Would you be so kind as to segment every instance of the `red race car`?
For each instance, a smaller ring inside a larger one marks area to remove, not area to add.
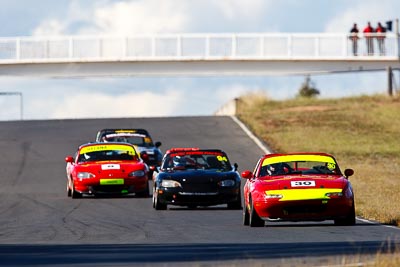
[[[139,156],[133,145],[126,143],[89,143],[80,146],[75,154],[75,158],[69,155],[65,159],[67,163],[66,169],[67,175],[67,194],[73,198],[80,198],[84,194],[96,195],[105,194],[118,194],[122,195],[134,193],[138,196],[149,197],[148,172],[148,167]]]
[[[269,154],[261,157],[258,162],[253,173],[249,170],[242,172],[242,177],[247,179],[244,189],[243,223],[252,227],[263,227],[266,220],[273,221],[283,220],[288,221],[311,221],[334,220],[336,225],[355,225],[354,193],[351,184],[347,178],[355,172],[351,169],[347,169],[342,173],[334,157],[325,153],[291,153],[289,154]]]

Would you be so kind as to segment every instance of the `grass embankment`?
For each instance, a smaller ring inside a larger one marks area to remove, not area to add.
[[[353,185],[356,197],[356,212],[358,216],[378,221],[385,224],[400,226],[400,109],[400,98],[396,97],[392,98],[382,95],[325,100],[315,99],[296,99],[284,101],[272,101],[260,94],[242,96],[238,102],[237,115],[256,135],[267,143],[274,152],[296,152],[303,151],[331,153],[335,156],[342,170],[349,168],[354,169],[355,173],[350,179]]]

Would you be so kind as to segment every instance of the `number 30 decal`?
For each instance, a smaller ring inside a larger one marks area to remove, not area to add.
[[[315,181],[291,181],[291,186],[294,187],[315,187]]]

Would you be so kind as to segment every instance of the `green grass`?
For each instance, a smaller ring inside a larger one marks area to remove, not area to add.
[[[301,151],[320,152],[326,152],[334,155],[342,169],[351,168],[355,170],[354,176],[350,177],[356,196],[356,212],[358,216],[388,224],[400,226],[400,98],[381,95],[334,99],[296,99],[284,101],[273,101],[260,94],[252,94],[240,98],[238,102],[237,115],[259,138],[263,140],[276,152],[297,152]]]

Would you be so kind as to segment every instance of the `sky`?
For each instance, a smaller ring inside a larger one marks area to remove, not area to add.
[[[0,37],[74,35],[130,35],[148,33],[299,33],[348,33],[354,22],[362,28],[369,20],[374,26],[379,22],[385,22],[399,18],[400,1],[395,0],[262,0],[84,0],[0,0]],[[20,97],[16,95],[0,96],[0,120],[19,120],[22,116],[24,120],[131,117],[198,116],[211,115],[221,106],[236,97],[254,92],[261,93],[274,100],[280,100],[294,98],[305,78],[301,76],[199,77],[115,77],[60,79],[42,78],[0,77],[0,92],[20,92],[23,96],[23,107],[21,115]],[[332,98],[383,93],[387,90],[387,76],[385,72],[362,72],[312,76],[311,80],[320,92],[319,98]]]

